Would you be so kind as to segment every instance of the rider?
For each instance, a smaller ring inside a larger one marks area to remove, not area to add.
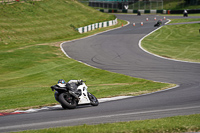
[[[161,19],[159,20],[158,20],[156,24],[155,23],[154,28],[156,26],[160,26],[162,23],[162,19]]]
[[[184,17],[188,17],[188,13],[187,10],[184,10],[183,15]]]
[[[161,19],[158,21],[159,25],[163,24],[162,23],[162,19]]]
[[[66,88],[66,82],[62,79],[59,80],[57,85],[52,86],[52,91],[54,91],[54,86],[55,88],[59,87]],[[59,98],[59,94],[56,90],[54,94],[56,101],[58,101],[59,103],[58,96]]]

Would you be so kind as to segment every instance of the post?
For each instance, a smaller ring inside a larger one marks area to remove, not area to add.
[[[152,9],[151,4],[152,6],[151,0],[150,2],[150,11]]]
[[[140,8],[140,1],[137,2],[139,2],[138,7],[138,11]]]
[[[113,1],[112,3],[112,11],[113,9]]]

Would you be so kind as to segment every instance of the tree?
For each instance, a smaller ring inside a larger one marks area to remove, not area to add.
[[[185,0],[185,3],[188,5],[196,5],[198,1],[199,0]]]

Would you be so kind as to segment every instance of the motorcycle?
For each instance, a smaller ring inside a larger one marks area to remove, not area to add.
[[[187,10],[184,10],[183,15],[183,17],[188,17],[188,13]]]
[[[162,25],[162,21],[160,20],[153,26],[156,27],[160,27],[158,26]]]
[[[58,101],[60,103],[63,109],[73,109],[77,107],[79,105],[87,105],[98,106],[99,103],[97,98],[93,95],[87,91],[87,87],[88,88],[84,82],[86,82],[87,81],[79,80],[71,80],[66,83],[65,81],[61,79],[61,80],[58,81],[58,84],[51,86],[52,91],[55,91],[54,95],[57,102]]]

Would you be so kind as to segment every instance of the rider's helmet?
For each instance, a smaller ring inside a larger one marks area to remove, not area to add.
[[[61,78],[58,82],[58,85],[61,87],[65,87],[66,86],[66,82],[62,79]]]
[[[66,84],[66,82],[62,79],[61,78],[58,82],[58,84],[61,83],[62,84]]]

